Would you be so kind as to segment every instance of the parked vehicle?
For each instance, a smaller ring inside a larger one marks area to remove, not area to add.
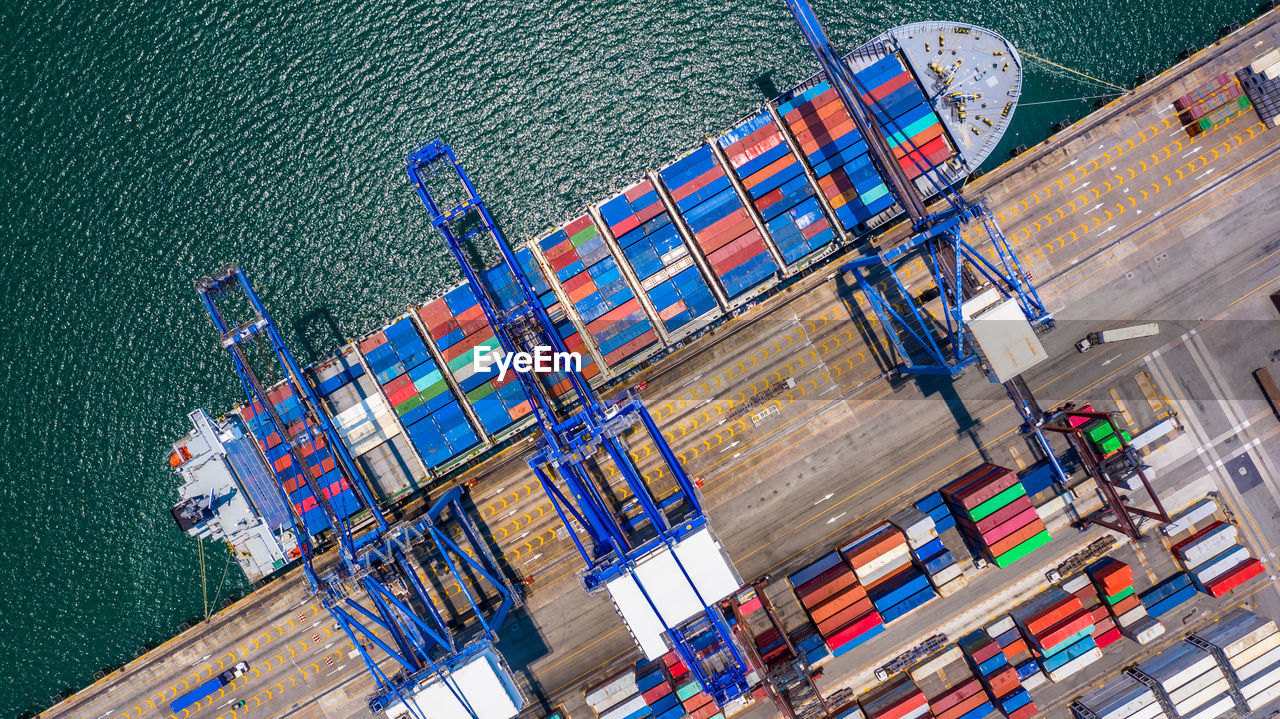
[[[1159,331],[1158,323],[1147,323],[1089,333],[1086,337],[1076,343],[1077,350],[1083,353],[1095,345],[1156,335]]]

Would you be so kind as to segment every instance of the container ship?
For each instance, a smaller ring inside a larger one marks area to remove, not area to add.
[[[813,76],[668,164],[643,176],[559,226],[516,247],[516,254],[568,348],[583,357],[583,373],[596,387],[617,383],[635,370],[744,309],[902,214],[847,111],[822,75]],[[533,423],[528,402],[514,376],[476,370],[472,357],[478,348],[499,345],[469,284],[461,283],[303,370],[357,463],[385,506],[423,489],[513,438]],[[962,23],[920,22],[884,32],[844,57],[868,95],[898,163],[927,196],[939,191],[920,169],[937,166],[948,183],[959,183],[989,157],[1007,128],[1021,90],[1022,63],[1012,43],[990,30]],[[191,412],[192,432],[174,444],[169,461],[183,480],[172,514],[182,530],[196,537],[226,541],[250,582],[269,576],[300,556],[290,513],[307,534],[318,537],[329,529],[323,503],[344,517],[360,506],[322,443],[300,456],[315,482],[306,482],[287,449],[289,439],[274,432],[256,401],[215,419],[202,410]],[[309,422],[292,387],[280,382],[267,395],[292,437]],[[484,272],[482,279],[495,303],[513,305],[518,296],[512,275],[501,264]],[[282,497],[274,475],[285,477]]]

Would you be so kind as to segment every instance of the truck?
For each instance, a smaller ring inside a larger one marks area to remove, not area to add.
[[[1099,331],[1090,333],[1076,343],[1076,347],[1079,352],[1086,352],[1095,345],[1156,335],[1159,331],[1158,323],[1152,322],[1142,324]]]
[[[231,668],[219,674],[188,692],[177,697],[170,704],[170,713],[179,713],[200,701],[208,697],[223,687],[232,683],[234,679],[242,676],[250,670],[246,662],[240,661]]]

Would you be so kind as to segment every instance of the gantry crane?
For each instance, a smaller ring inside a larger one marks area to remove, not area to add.
[[[567,371],[572,397],[558,405],[545,378],[528,372],[516,374],[541,432],[536,453],[528,461],[587,566],[581,577],[587,591],[607,590],[641,649],[651,660],[673,649],[693,672],[703,688],[721,704],[745,694],[753,681],[751,666],[715,603],[738,587],[741,581],[711,531],[696,489],[639,398],[629,393],[609,406],[601,402],[582,375],[572,367]],[[504,352],[534,352],[539,345],[560,353],[568,352],[527,276],[450,147],[436,138],[407,157],[407,172],[431,218],[461,268]],[[505,307],[495,300],[468,259],[464,244],[487,238],[495,244],[515,282],[519,298]],[[627,450],[632,429],[656,448],[666,485],[661,488],[641,471]],[[459,204],[448,208],[436,200],[451,188]]]
[[[1013,298],[1033,327],[1053,321],[984,203],[966,200],[919,150],[905,132],[866,89],[845,61],[835,52],[807,0],[785,0],[828,79],[869,148],[870,157],[911,224],[913,235],[895,247],[846,263],[840,270],[852,273],[883,327],[899,358],[901,371],[914,374],[938,374],[954,376],[980,358],[966,333],[965,301],[975,296],[987,281],[1005,298]],[[927,315],[899,280],[896,270],[907,260],[919,257],[936,280],[943,311],[944,336],[939,340],[926,319]],[[918,185],[909,179],[890,149],[885,133],[902,135],[907,156],[945,203],[941,208],[931,212]],[[989,260],[963,237],[963,228],[978,222],[992,241],[996,261]]]
[[[351,639],[375,679],[376,689],[369,702],[371,711],[424,719],[512,719],[525,704],[511,672],[493,646],[499,626],[517,601],[516,594],[462,507],[460,487],[439,498],[419,521],[390,526],[315,391],[299,367],[245,272],[234,266],[197,284],[197,291],[232,359],[256,421],[266,422],[267,435],[279,439],[265,451],[277,480],[274,487],[287,507],[299,544],[304,575],[325,608]],[[279,374],[291,412],[301,412],[289,421],[270,399],[258,369]],[[330,530],[338,548],[336,562],[314,556],[317,537]],[[439,587],[458,586],[454,596],[429,593],[423,574]],[[262,339],[275,365],[251,356]],[[451,623],[440,608],[457,606],[458,617]],[[247,306],[247,319],[230,321],[228,306],[243,314]],[[380,662],[370,653],[375,646],[386,655]],[[470,631],[454,628],[469,619]]]

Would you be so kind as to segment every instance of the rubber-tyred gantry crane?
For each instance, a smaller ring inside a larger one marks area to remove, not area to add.
[[[243,269],[231,267],[196,284],[198,293],[231,357],[249,402],[246,419],[259,437],[299,542],[304,575],[328,612],[350,638],[375,680],[376,691],[369,701],[371,711],[424,719],[512,719],[525,702],[500,654],[493,648],[499,626],[517,601],[514,591],[464,510],[459,487],[439,498],[419,521],[392,526],[387,521],[315,391],[297,363]],[[314,547],[327,532],[337,544],[337,557],[316,557]],[[460,590],[450,598],[428,591],[426,577],[438,586],[456,585]],[[260,378],[265,370],[283,383],[270,393]],[[272,362],[253,357],[261,340]],[[455,622],[445,618],[442,607],[453,608]],[[244,317],[238,322],[229,317],[233,312]]]
[[[569,396],[557,397],[549,389],[562,379],[521,372],[517,375],[541,432],[536,453],[528,460],[587,566],[581,577],[587,591],[607,590],[640,648],[651,660],[674,649],[704,687],[721,705],[748,692],[754,672],[716,603],[739,586],[740,579],[710,528],[696,489],[639,398],[629,393],[610,405],[602,402],[580,373],[572,367],[565,374],[570,381]],[[534,352],[540,346],[565,354],[566,348],[526,274],[452,150],[437,138],[407,156],[407,171],[436,228],[460,266],[505,353]],[[497,247],[517,286],[518,298],[503,304],[493,297],[469,259],[465,244],[487,239]],[[648,440],[657,451],[663,486],[646,476],[627,450],[630,442]],[[446,193],[455,206],[445,206],[436,198]]]

